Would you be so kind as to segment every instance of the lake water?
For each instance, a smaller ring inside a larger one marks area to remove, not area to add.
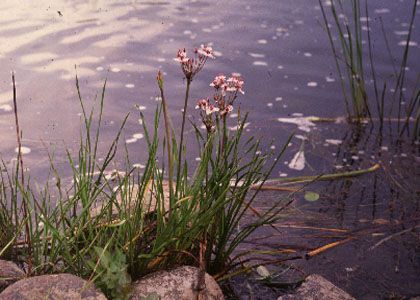
[[[344,124],[316,123],[303,128],[277,120],[283,118],[306,116],[339,117],[344,115],[344,105],[327,36],[322,27],[322,16],[316,0],[212,1],[121,1],[93,0],[21,1],[3,0],[0,4],[0,101],[0,152],[7,165],[12,163],[16,146],[12,104],[11,69],[16,73],[18,106],[24,145],[28,153],[24,157],[25,164],[39,180],[45,179],[48,168],[47,147],[55,153],[57,167],[66,174],[64,149],[76,150],[80,129],[80,107],[75,86],[75,74],[79,77],[83,100],[90,108],[107,77],[104,118],[103,138],[100,148],[103,152],[117,131],[126,113],[131,112],[124,134],[132,163],[141,165],[147,158],[147,149],[139,119],[139,108],[148,122],[152,121],[158,93],[155,77],[158,68],[164,72],[167,97],[175,128],[179,127],[185,85],[179,65],[173,60],[179,48],[193,49],[203,43],[212,44],[218,58],[209,62],[193,82],[188,113],[191,119],[199,122],[198,112],[194,110],[195,99],[211,96],[210,81],[219,73],[239,72],[245,80],[245,95],[239,98],[241,110],[250,112],[246,134],[261,137],[267,146],[272,140],[274,149],[280,149],[292,132],[296,133],[287,152],[274,171],[273,177],[314,174],[368,168],[379,161],[384,167],[374,176],[365,176],[353,181],[318,184],[315,188],[321,195],[321,200],[310,205],[299,201],[306,216],[316,215],[326,226],[357,230],[375,224],[387,235],[417,225],[420,218],[418,185],[420,157],[418,144],[393,145],[386,136],[380,143],[368,125],[361,129],[353,129]],[[329,256],[325,254],[302,265],[309,272],[319,272],[358,297],[387,297],[393,294],[407,296],[420,294],[420,284],[414,281],[420,277],[419,231],[391,240],[391,249],[369,253],[363,252],[384,237],[379,235],[347,244]],[[380,29],[381,19],[393,56],[400,58],[404,49],[401,43],[406,38],[410,13],[413,1],[407,0],[369,1],[369,6],[376,66],[382,80],[387,79],[393,67]],[[407,95],[415,87],[420,68],[420,18],[418,9],[407,68]],[[301,148],[303,139],[307,165],[300,171],[289,167],[292,159]],[[349,258],[349,252],[357,258],[364,254],[365,267],[355,268]],[[305,240],[308,249],[326,241],[319,238],[314,241]],[[399,261],[398,271],[390,266],[393,258]],[[193,159],[198,155],[192,149],[189,153]],[[285,240],[293,243],[293,233]],[[187,141],[195,142],[191,133]],[[383,262],[388,268],[378,267]]]

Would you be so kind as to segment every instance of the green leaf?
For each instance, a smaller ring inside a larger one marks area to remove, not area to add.
[[[312,201],[310,202],[317,201],[320,197],[318,193],[310,191],[309,191],[305,192],[305,193],[304,197],[306,201]]]

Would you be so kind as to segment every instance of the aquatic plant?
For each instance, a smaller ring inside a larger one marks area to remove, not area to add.
[[[372,43],[372,33],[373,29],[370,23],[368,1],[363,5],[361,0],[344,1],[340,0],[332,0],[328,2],[329,14],[322,1],[318,0],[321,10],[327,35],[330,43],[344,99],[347,116],[350,121],[360,122],[367,119],[371,121],[379,120],[381,130],[385,121],[395,121],[399,138],[406,133],[414,139],[420,139],[419,123],[420,119],[420,95],[419,76],[413,86],[410,96],[406,96],[406,76],[407,64],[418,3],[416,0],[412,1],[407,37],[403,44],[404,48],[398,69],[394,64],[395,59],[392,55],[381,18],[379,18],[383,35],[387,49],[380,49],[387,51],[393,68],[393,74],[378,74],[375,65],[375,56]],[[392,95],[389,96],[387,90],[388,86],[393,86]],[[369,81],[373,81],[373,91],[369,87]],[[366,20],[366,26],[362,26],[362,20]],[[381,83],[379,78],[386,78]],[[363,42],[365,37],[368,43]]]
[[[159,269],[165,269],[184,264],[195,265],[221,279],[232,269],[241,267],[239,259],[253,252],[236,253],[238,245],[258,228],[276,221],[279,213],[289,201],[282,197],[264,212],[249,215],[256,196],[285,149],[286,145],[275,158],[272,153],[261,154],[259,141],[252,137],[246,140],[242,137],[247,116],[238,115],[236,131],[228,132],[226,116],[233,110],[234,101],[243,91],[244,80],[237,73],[229,77],[218,75],[210,85],[214,88],[212,100],[200,100],[197,106],[206,129],[203,133],[197,125],[193,124],[200,153],[200,162],[192,171],[185,156],[184,130],[192,80],[201,71],[209,57],[213,57],[211,48],[204,45],[195,50],[195,58],[188,58],[185,50],[180,50],[176,58],[187,80],[180,134],[178,140],[172,127],[166,101],[163,75],[158,71],[157,82],[163,102],[155,110],[153,125],[148,127],[140,111],[149,158],[142,173],[130,165],[128,155],[126,170],[109,175],[109,169],[116,156],[127,115],[123,119],[121,126],[104,155],[99,153],[98,145],[101,139],[102,119],[106,87],[104,82],[99,103],[99,112],[95,118],[95,108],[86,111],[77,76],[76,85],[82,113],[82,126],[78,150],[75,156],[69,149],[66,153],[68,165],[72,172],[72,183],[70,187],[65,186],[55,166],[53,155],[49,154],[51,176],[43,188],[34,188],[24,168],[21,155],[14,171],[1,166],[0,199],[0,225],[11,230],[2,233],[0,256],[7,254],[23,264],[29,276],[48,273],[67,272],[93,280],[110,297],[115,299],[123,294],[129,281]],[[162,143],[159,137],[158,130],[162,115],[166,132]],[[159,163],[157,159],[160,148],[167,157]],[[117,253],[118,259],[112,262],[109,257]],[[118,272],[123,273],[123,278],[115,277]]]

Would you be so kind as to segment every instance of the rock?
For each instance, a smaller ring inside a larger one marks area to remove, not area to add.
[[[354,300],[354,298],[347,293],[336,286],[321,276],[316,274],[314,274],[307,277],[303,284],[298,288],[294,294],[290,294],[284,295],[278,298],[278,300]]]
[[[200,269],[189,266],[184,266],[170,271],[160,271],[146,276],[133,284],[133,292],[130,299],[133,300],[138,300],[149,295],[157,294],[161,300],[170,300],[174,299],[185,300],[192,300],[199,299],[197,295],[201,294],[201,299],[212,300],[223,300],[224,298],[222,291],[216,281],[208,274],[204,273],[204,281]]]
[[[142,201],[142,205],[143,209],[146,214],[155,212],[157,205],[155,191],[153,191],[150,184],[144,194]],[[131,197],[131,200],[125,199],[123,200],[127,203],[130,203],[130,207],[132,208],[136,206],[138,199],[137,201],[136,197],[139,191],[139,185],[135,184],[130,187],[130,191],[128,192],[126,198]],[[162,181],[162,186],[164,197],[164,207],[166,211],[169,209],[169,183],[166,179]],[[91,210],[91,214],[94,218],[99,215],[102,209],[102,207],[108,200],[104,199],[96,204]],[[117,203],[119,204],[123,203],[122,195],[118,191],[116,199]],[[113,214],[117,215],[118,211],[116,207],[113,207]]]
[[[14,263],[9,261],[1,260],[0,261],[0,292],[6,288],[8,286],[21,279],[25,277],[25,273]]]
[[[86,281],[76,276],[69,274],[57,274],[55,275],[45,275],[28,278],[18,281],[6,288],[0,295],[0,300],[26,300],[65,299],[71,300],[75,299],[92,300],[106,300],[105,296],[94,288],[93,284]]]

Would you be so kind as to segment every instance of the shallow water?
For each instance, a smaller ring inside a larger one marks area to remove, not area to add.
[[[150,124],[153,117],[158,91],[154,80],[158,68],[164,71],[169,108],[176,128],[180,122],[184,84],[180,68],[173,59],[178,48],[191,49],[203,43],[211,43],[218,54],[194,80],[191,93],[193,101],[211,95],[210,80],[219,73],[240,72],[244,78],[246,94],[239,99],[242,111],[250,111],[247,134],[262,137],[266,145],[272,140],[274,148],[279,150],[292,131],[297,131],[287,152],[274,171],[273,176],[309,175],[369,167],[380,160],[393,162],[383,175],[368,176],[343,184],[333,183],[325,187],[322,199],[307,208],[323,214],[332,226],[355,230],[359,228],[359,219],[387,219],[382,214],[391,213],[389,200],[418,216],[418,192],[415,188],[419,177],[419,160],[418,145],[405,145],[397,147],[384,137],[381,145],[372,143],[376,134],[357,133],[347,126],[318,123],[301,126],[284,122],[284,118],[305,116],[338,117],[344,114],[343,102],[327,37],[321,26],[322,20],[317,1],[300,0],[234,1],[114,1],[98,0],[82,1],[72,0],[20,2],[5,0],[0,2],[0,62],[3,70],[0,74],[0,153],[7,164],[15,157],[15,142],[10,69],[15,71],[17,81],[19,118],[23,132],[23,143],[28,153],[24,155],[25,165],[32,170],[31,176],[43,181],[48,171],[47,146],[54,151],[58,169],[66,174],[64,147],[76,152],[81,112],[75,86],[75,74],[79,77],[84,103],[90,108],[107,77],[103,134],[104,139],[100,146],[101,151],[105,151],[126,113],[131,112],[124,135],[133,165],[144,163],[147,155],[144,133],[138,122],[139,116],[137,104]],[[393,56],[400,57],[404,48],[401,44],[407,33],[411,0],[386,0],[369,3],[376,66],[378,71],[387,74],[393,70],[379,27],[382,18]],[[420,68],[420,27],[418,10],[410,50],[407,75],[407,94],[411,92]],[[414,243],[414,260],[401,266],[397,275],[388,270],[384,275],[399,283],[419,275],[414,267],[419,259],[419,240],[415,233],[410,242]],[[340,278],[328,278],[355,293],[359,290],[353,286],[361,281],[365,282],[364,292],[375,289],[376,275],[359,273],[343,273],[349,282],[343,284]],[[407,186],[391,188],[392,177],[384,176],[406,165],[415,168],[409,173],[398,173],[398,182],[406,182],[407,178],[415,180]],[[328,262],[315,264],[314,268],[307,267],[308,272],[317,271],[327,274],[336,274],[342,265]],[[305,168],[295,168],[298,150],[305,152]],[[362,244],[349,243],[355,252],[370,247],[376,240]],[[397,291],[402,295],[411,295],[410,290],[420,293],[419,284]],[[198,122],[199,118],[192,102],[189,108],[190,118]],[[387,252],[377,248],[386,265],[391,261]],[[347,257],[350,250],[345,248],[333,258]],[[379,292],[373,292],[373,297],[381,297],[387,291],[386,287]],[[354,142],[354,136],[364,136],[365,140]],[[386,160],[378,154],[379,149],[386,154]],[[416,191],[403,197],[406,189]],[[404,206],[409,198],[416,204]],[[401,250],[403,240],[395,246]],[[315,243],[326,242],[320,238]],[[195,141],[190,134],[189,142]]]

